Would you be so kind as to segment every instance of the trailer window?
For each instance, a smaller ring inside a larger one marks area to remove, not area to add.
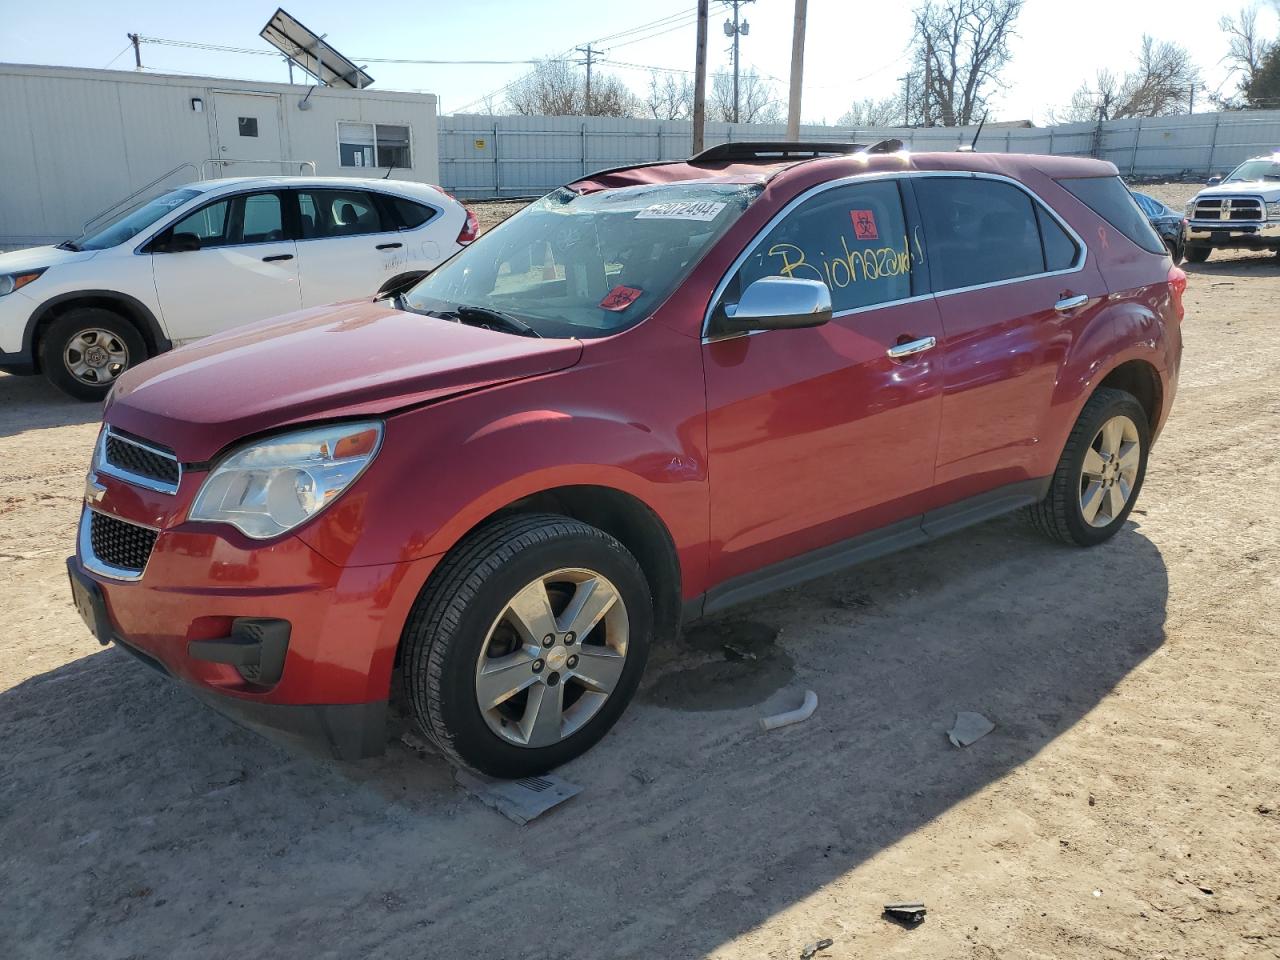
[[[350,122],[339,122],[338,129],[340,164],[344,167],[389,167],[393,169],[412,169],[410,127],[403,125]]]

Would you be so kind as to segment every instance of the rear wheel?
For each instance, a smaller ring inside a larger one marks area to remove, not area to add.
[[[606,733],[630,702],[643,672],[653,628],[652,598],[639,564],[618,541],[598,529],[566,517],[538,513],[491,522],[472,534],[447,557],[415,604],[403,634],[403,684],[418,723],[428,737],[450,758],[491,776],[520,777],[544,772],[583,753]]]
[[[104,398],[116,380],[127,369],[147,358],[146,345],[138,331],[128,320],[109,310],[93,307],[82,307],[70,310],[55,320],[43,333],[39,345],[41,369],[48,380],[65,393],[82,401],[98,401]]]
[[[1184,250],[1184,254],[1187,261],[1193,263],[1201,263],[1207,260],[1211,252],[1212,247],[1201,245],[1187,244]]]
[[[1030,521],[1045,534],[1060,541],[1089,547],[1109,539],[1122,527],[1136,501],[1144,479],[1151,434],[1144,409],[1132,395],[1116,389],[1099,389],[1086,403],[1070,435],[1044,500],[1029,509]]]

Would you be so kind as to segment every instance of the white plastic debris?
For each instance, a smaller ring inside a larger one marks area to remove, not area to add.
[[[547,774],[512,780],[499,780],[478,775],[462,769],[455,769],[455,781],[480,801],[519,825],[524,825],[581,792],[581,787],[553,774]]]
[[[760,718],[761,729],[767,732],[777,728],[805,721],[810,718],[817,708],[818,702],[816,693],[809,689],[805,694],[802,705],[797,709],[767,717]]]
[[[994,730],[995,724],[984,716],[973,712],[959,712],[956,716],[956,720],[953,726],[947,733],[951,743],[957,747],[965,747],[975,742]]]

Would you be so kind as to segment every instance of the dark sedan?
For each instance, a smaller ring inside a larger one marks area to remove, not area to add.
[[[1184,229],[1186,222],[1182,215],[1149,195],[1133,191],[1133,196],[1168,249],[1175,263],[1182,261],[1185,234]]]

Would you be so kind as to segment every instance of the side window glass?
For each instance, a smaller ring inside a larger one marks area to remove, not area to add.
[[[1074,265],[1079,252],[1077,244],[1053,217],[1037,203],[1035,209],[1042,240],[1046,271],[1056,271],[1068,269]]]
[[[301,231],[304,238],[329,238],[382,232],[391,228],[383,224],[377,205],[369,194],[362,191],[334,190],[316,190],[298,192],[301,220]]]
[[[392,205],[400,221],[400,226],[405,229],[413,229],[431,220],[435,215],[436,211],[432,208],[401,197],[385,197]]]
[[[924,228],[927,253],[935,292],[1013,279],[1045,272],[1045,261],[1032,200],[1025,192],[1005,182],[978,178],[946,177],[923,177],[913,181]]]
[[[199,239],[201,249],[222,246],[230,242],[228,227],[230,202],[227,198],[208,205],[185,217],[171,228],[173,234],[192,234]]]
[[[284,239],[280,197],[274,193],[252,194],[241,199],[243,206],[242,237],[240,242],[247,244],[277,242]]]
[[[890,180],[837,187],[823,192],[802,203],[757,243],[726,291],[726,301],[733,302],[751,282],[763,277],[780,276],[821,280],[831,291],[833,309],[836,313],[910,297],[912,260],[898,184]]]

